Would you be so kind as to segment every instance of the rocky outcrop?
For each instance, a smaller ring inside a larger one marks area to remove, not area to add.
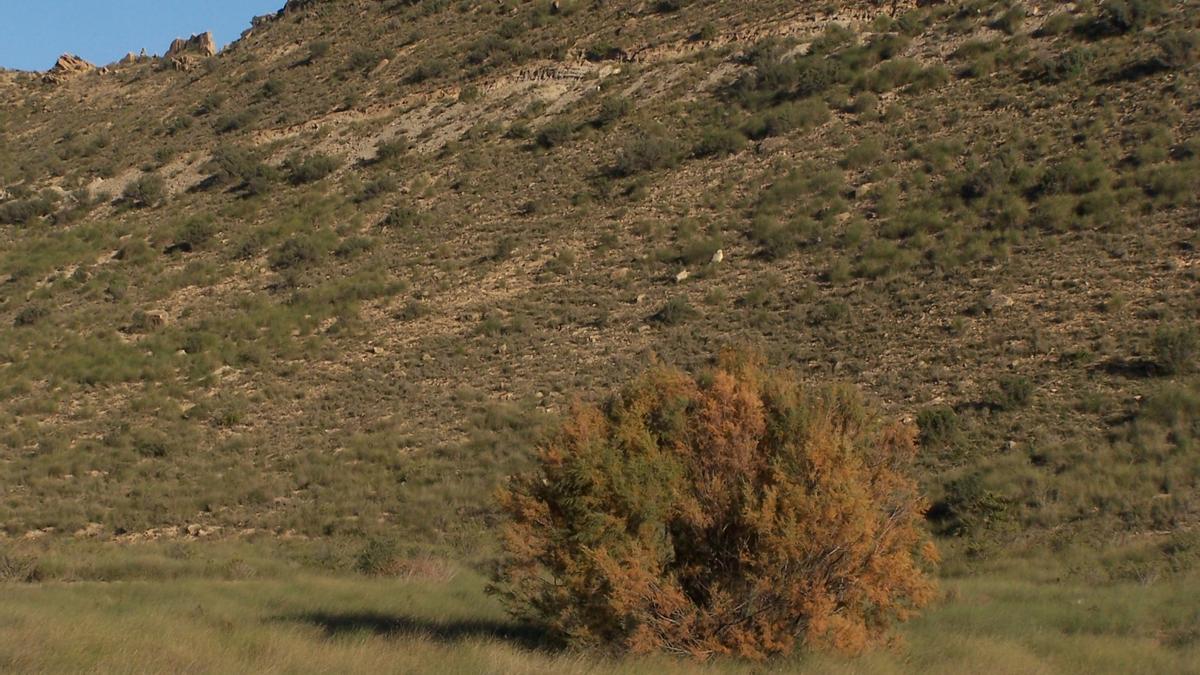
[[[288,14],[303,10],[313,5],[318,4],[322,0],[288,0],[281,12],[284,14]]]
[[[43,75],[43,81],[50,84],[60,84],[83,74],[98,70],[95,65],[79,57],[69,54],[63,54],[57,61],[54,67]]]
[[[203,57],[214,56],[217,52],[215,41],[211,32],[206,32],[201,34],[194,35],[187,39],[177,39],[173,41],[164,57],[169,59],[185,55],[197,55]]]
[[[177,39],[172,42],[164,57],[164,64],[177,70],[184,71],[191,70],[205,59],[216,55],[217,51],[215,41],[211,32],[205,32],[186,39]]]

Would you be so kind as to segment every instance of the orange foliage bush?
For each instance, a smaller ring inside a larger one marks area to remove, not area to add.
[[[560,433],[542,449],[539,472],[514,479],[498,498],[507,519],[503,529],[504,554],[498,562],[491,588],[517,616],[542,623],[572,645],[681,653],[701,658],[720,653],[759,659],[803,646],[855,652],[883,636],[893,620],[904,620],[931,599],[935,587],[926,572],[938,556],[921,523],[926,504],[909,473],[917,447],[912,426],[883,422],[866,408],[855,391],[844,387],[809,388],[783,373],[767,373],[751,357],[726,356],[715,370],[697,379],[677,370],[655,367],[600,407],[577,404]]]

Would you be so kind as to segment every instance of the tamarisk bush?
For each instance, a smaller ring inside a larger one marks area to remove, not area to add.
[[[550,632],[571,645],[637,652],[663,651],[703,658],[723,653],[760,660],[801,647],[856,652],[881,639],[894,621],[906,619],[932,599],[935,587],[928,574],[938,555],[922,524],[927,505],[909,474],[917,450],[915,427],[879,419],[850,387],[804,385],[785,372],[767,372],[753,356],[729,354],[698,378],[664,366],[651,369],[601,406],[577,404],[559,432],[541,448],[539,470],[513,479],[498,495],[506,518],[502,533],[503,552],[490,587],[517,617],[546,625]]]

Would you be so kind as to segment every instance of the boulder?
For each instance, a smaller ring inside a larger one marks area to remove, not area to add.
[[[43,81],[52,84],[59,84],[83,74],[97,70],[95,65],[77,56],[70,54],[62,54],[52,68],[43,75]]]

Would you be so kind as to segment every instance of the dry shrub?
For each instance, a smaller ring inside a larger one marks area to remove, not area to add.
[[[514,479],[498,498],[507,518],[503,531],[504,555],[498,563],[492,588],[518,617],[546,624],[550,631],[572,645],[643,652],[664,651],[699,657],[726,653],[756,659],[793,651],[798,645],[856,653],[882,638],[893,620],[904,620],[933,597],[934,586],[926,571],[938,558],[921,522],[927,505],[910,474],[916,450],[914,427],[880,420],[850,387],[806,387],[786,373],[765,372],[753,357],[725,355],[716,369],[697,378],[673,369],[655,367],[600,407],[577,404],[559,434],[542,448],[538,472]]]

